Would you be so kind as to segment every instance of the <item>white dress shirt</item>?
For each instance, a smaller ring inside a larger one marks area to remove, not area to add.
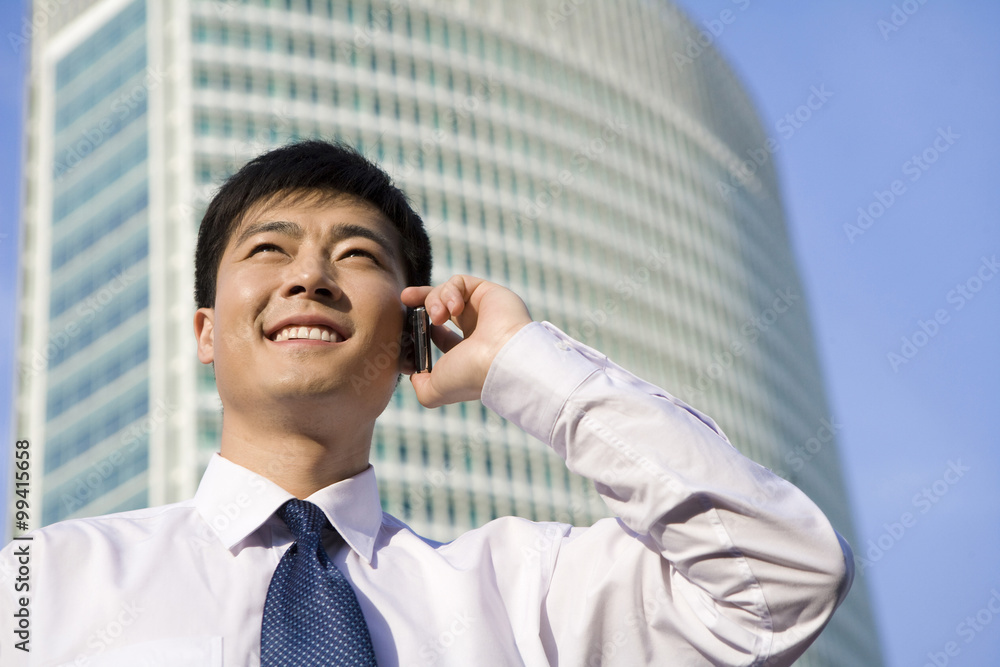
[[[307,499],[321,507],[343,540],[331,532],[325,548],[356,590],[380,666],[463,665],[787,665],[794,661],[823,628],[849,588],[854,571],[850,550],[817,507],[799,490],[737,452],[711,420],[546,323],[534,323],[519,331],[495,358],[483,391],[483,403],[558,451],[572,471],[592,479],[615,516],[584,529],[505,516],[445,544],[429,541],[381,510],[374,468],[318,491]],[[274,483],[216,455],[192,500],[155,508],[63,522],[32,532],[33,540],[16,541],[0,552],[0,665],[258,666],[262,613],[270,579],[292,536],[274,512],[292,496]],[[14,649],[16,548],[30,547],[30,654]]]

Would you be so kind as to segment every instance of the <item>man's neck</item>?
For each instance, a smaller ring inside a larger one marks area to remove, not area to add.
[[[289,429],[288,424],[264,421],[260,419],[248,420],[238,419],[228,411],[224,413],[221,440],[221,456],[270,480],[298,498],[303,499],[320,489],[358,474],[367,468],[374,423],[352,430],[343,428],[343,424],[317,430],[324,435],[320,438],[316,432]]]

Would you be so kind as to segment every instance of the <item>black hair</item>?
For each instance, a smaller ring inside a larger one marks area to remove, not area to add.
[[[392,223],[399,233],[407,285],[429,285],[432,261],[430,242],[420,217],[412,208],[405,195],[382,169],[349,146],[317,140],[306,140],[281,147],[254,158],[223,184],[210,203],[200,225],[195,256],[195,299],[197,307],[214,307],[217,275],[222,256],[233,233],[252,207],[276,197],[316,194],[333,197],[348,196],[357,198],[374,206]]]

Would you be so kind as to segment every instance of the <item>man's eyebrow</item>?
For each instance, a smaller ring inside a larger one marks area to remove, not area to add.
[[[267,221],[265,222],[259,222],[248,225],[239,235],[236,240],[234,247],[238,247],[250,237],[258,233],[275,232],[298,239],[300,239],[304,236],[304,232],[301,226],[294,222],[282,221]]]
[[[336,241],[354,237],[366,238],[378,244],[392,259],[398,259],[398,253],[395,244],[385,235],[369,227],[354,223],[342,223],[334,226],[331,231],[331,240]],[[255,234],[271,232],[282,234],[298,239],[303,238],[305,234],[304,230],[298,223],[287,221],[263,221],[250,224],[238,235],[234,247],[238,247],[249,238]]]

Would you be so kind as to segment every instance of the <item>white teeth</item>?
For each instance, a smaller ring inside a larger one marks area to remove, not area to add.
[[[328,342],[339,342],[343,339],[335,332],[331,331],[324,327],[288,326],[276,333],[273,338],[277,342],[293,339],[297,339],[320,340]]]

